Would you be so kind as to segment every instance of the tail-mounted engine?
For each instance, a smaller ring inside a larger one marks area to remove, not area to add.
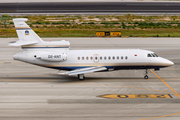
[[[49,54],[44,54],[40,56],[37,56],[37,58],[45,61],[50,61],[57,62],[66,61],[67,59],[67,54],[65,53],[47,53]]]

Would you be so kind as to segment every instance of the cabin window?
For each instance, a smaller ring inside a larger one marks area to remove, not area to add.
[[[86,60],[88,60],[88,57],[86,57]]]
[[[113,58],[112,56],[113,60],[115,59],[114,55]]]
[[[127,55],[125,58],[126,59],[128,59]]]
[[[121,59],[123,59],[123,56],[121,56]]]
[[[91,57],[91,60],[93,60],[93,57]]]
[[[117,60],[119,60],[119,56],[117,56]]]
[[[95,60],[99,59],[97,58],[99,57],[95,57]]]
[[[109,55],[108,59],[110,60],[111,58]]]
[[[80,57],[78,57],[78,60],[80,60]]]
[[[104,57],[104,60],[106,60],[106,57]]]
[[[102,57],[100,57],[100,60],[102,60]]]
[[[84,57],[82,57],[82,60],[84,60]]]

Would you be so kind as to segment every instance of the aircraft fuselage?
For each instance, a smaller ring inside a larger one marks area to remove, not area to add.
[[[34,48],[32,49],[25,50],[22,52],[18,53],[13,56],[14,59],[33,64],[45,67],[62,70],[72,70],[80,68],[83,68],[95,66],[103,66],[107,68],[107,70],[109,69],[113,70],[132,69],[157,69],[170,66],[174,63],[170,61],[161,57],[155,56],[153,52],[145,50],[133,49],[121,49],[113,50],[109,49],[105,50],[71,50],[65,51],[58,49],[58,47],[56,51],[54,47],[52,51],[45,51],[42,47],[41,50]],[[64,53],[66,56],[63,61],[63,57],[60,61],[57,61],[61,58]],[[44,54],[47,58],[45,59],[41,58]],[[149,53],[152,56],[148,56]],[[51,49],[53,48],[49,48],[47,49]]]

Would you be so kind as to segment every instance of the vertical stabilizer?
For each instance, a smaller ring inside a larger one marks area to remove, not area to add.
[[[18,41],[14,43],[10,44],[10,46],[15,46],[30,45],[40,43],[44,42],[43,41],[29,26],[24,22],[28,20],[29,19],[23,18],[15,18],[17,19],[13,19],[13,20],[16,30],[19,40],[20,41]]]

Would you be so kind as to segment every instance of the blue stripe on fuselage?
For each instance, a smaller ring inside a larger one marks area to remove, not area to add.
[[[112,69],[117,70],[128,70],[133,69],[131,70],[140,69],[148,69],[163,68],[168,66],[102,66],[105,67],[108,69],[114,68]],[[49,68],[61,70],[72,70],[84,68],[94,67],[96,66],[87,66],[89,67],[85,66],[79,66],[81,67],[76,66],[78,67],[47,67]]]
[[[94,67],[96,66],[87,66],[89,67],[85,66],[81,66],[83,67],[47,67],[50,68],[54,69],[67,70],[72,70],[85,68]],[[103,66],[106,67],[107,69],[114,68],[112,66]]]

